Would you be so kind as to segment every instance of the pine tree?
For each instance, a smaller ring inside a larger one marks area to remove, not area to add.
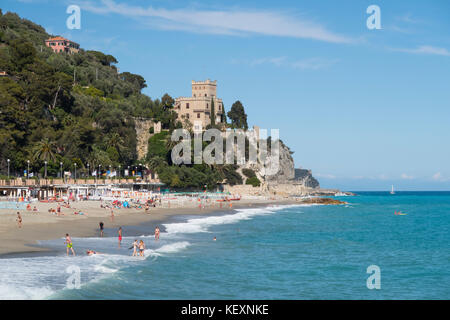
[[[211,101],[211,116],[210,114],[211,122],[211,126],[214,127],[215,125],[215,111],[214,98],[212,98]]]

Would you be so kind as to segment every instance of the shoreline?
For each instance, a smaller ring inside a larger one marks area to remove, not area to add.
[[[72,208],[61,208],[64,215],[59,217],[49,213],[47,209],[56,207],[56,203],[34,203],[38,209],[37,213],[26,211],[19,211],[23,219],[23,227],[18,229],[16,220],[16,210],[6,209],[0,209],[0,259],[5,258],[31,256],[47,253],[51,255],[52,249],[39,245],[39,241],[58,239],[64,237],[67,232],[72,237],[79,238],[92,237],[99,234],[99,222],[103,221],[106,229],[130,226],[138,226],[145,223],[153,222],[164,225],[171,217],[197,216],[206,216],[215,213],[223,213],[232,212],[236,209],[263,207],[274,205],[280,205],[301,204],[293,199],[273,200],[251,199],[242,199],[238,202],[233,202],[232,208],[228,208],[228,204],[221,208],[218,203],[199,209],[195,201],[184,205],[170,208],[164,207],[150,208],[149,213],[145,213],[145,209],[114,209],[114,221],[112,222],[110,216],[110,209],[100,208],[100,201],[81,201],[71,203]],[[86,215],[73,215],[74,209],[83,211]],[[66,251],[63,246],[60,251]]]

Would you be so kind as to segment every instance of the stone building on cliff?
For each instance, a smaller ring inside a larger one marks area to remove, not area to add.
[[[182,123],[187,120],[192,124],[194,132],[200,132],[206,128],[206,126],[210,125],[212,121],[213,116],[216,124],[221,123],[224,117],[224,109],[222,99],[217,97],[217,80],[212,81],[208,79],[205,81],[192,81],[191,85],[192,87],[192,97],[180,97],[175,99],[174,109],[178,114],[178,120]],[[212,113],[213,104],[214,102],[214,116]]]

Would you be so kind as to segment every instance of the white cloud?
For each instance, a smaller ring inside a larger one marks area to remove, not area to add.
[[[264,64],[270,64],[274,65],[278,67],[283,65],[286,64],[286,57],[277,57],[273,58],[263,58],[257,59],[249,63],[252,66]]]
[[[189,32],[232,35],[238,36],[256,34],[270,36],[311,39],[334,43],[350,43],[355,41],[348,37],[340,35],[328,30],[322,25],[307,19],[282,12],[277,12],[266,10],[253,10],[243,9],[221,10],[175,9],[154,8],[150,6],[146,8],[138,6],[134,6],[123,3],[117,3],[112,0],[102,0],[100,4],[88,1],[81,4],[82,9],[97,14],[117,14],[133,18],[147,19],[143,22],[151,27],[168,30],[180,30]]]
[[[420,47],[413,49],[399,48],[395,48],[391,50],[396,51],[409,53],[416,54],[428,54],[433,55],[450,56],[450,51],[444,48],[435,47],[426,45],[422,46],[418,46]]]
[[[445,182],[450,180],[449,178],[445,178],[441,173],[442,172],[438,172],[436,173],[432,176],[432,180],[441,182]]]
[[[256,59],[250,62],[242,62],[247,63],[251,66],[263,65],[264,64],[269,64],[273,65],[277,67],[289,67],[289,68],[305,70],[307,69],[312,70],[316,70],[326,68],[334,64],[338,61],[337,59],[333,60],[329,59],[315,58],[309,58],[300,60],[292,61],[288,60],[286,57],[282,56],[283,57],[269,57]],[[238,63],[238,60],[232,60],[232,63]]]
[[[415,178],[414,177],[406,174],[404,173],[402,174],[401,175],[401,179],[407,180],[411,180]]]
[[[297,69],[307,69],[316,70],[328,67],[336,63],[339,60],[332,60],[317,58],[309,58],[311,59],[300,60],[293,63],[292,62],[292,67],[296,68]]]

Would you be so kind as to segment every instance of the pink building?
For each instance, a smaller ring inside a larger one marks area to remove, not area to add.
[[[53,51],[57,53],[63,52],[70,53],[77,53],[79,50],[79,44],[76,43],[65,38],[59,36],[57,37],[51,38],[46,40],[45,42],[46,46],[52,48]]]

